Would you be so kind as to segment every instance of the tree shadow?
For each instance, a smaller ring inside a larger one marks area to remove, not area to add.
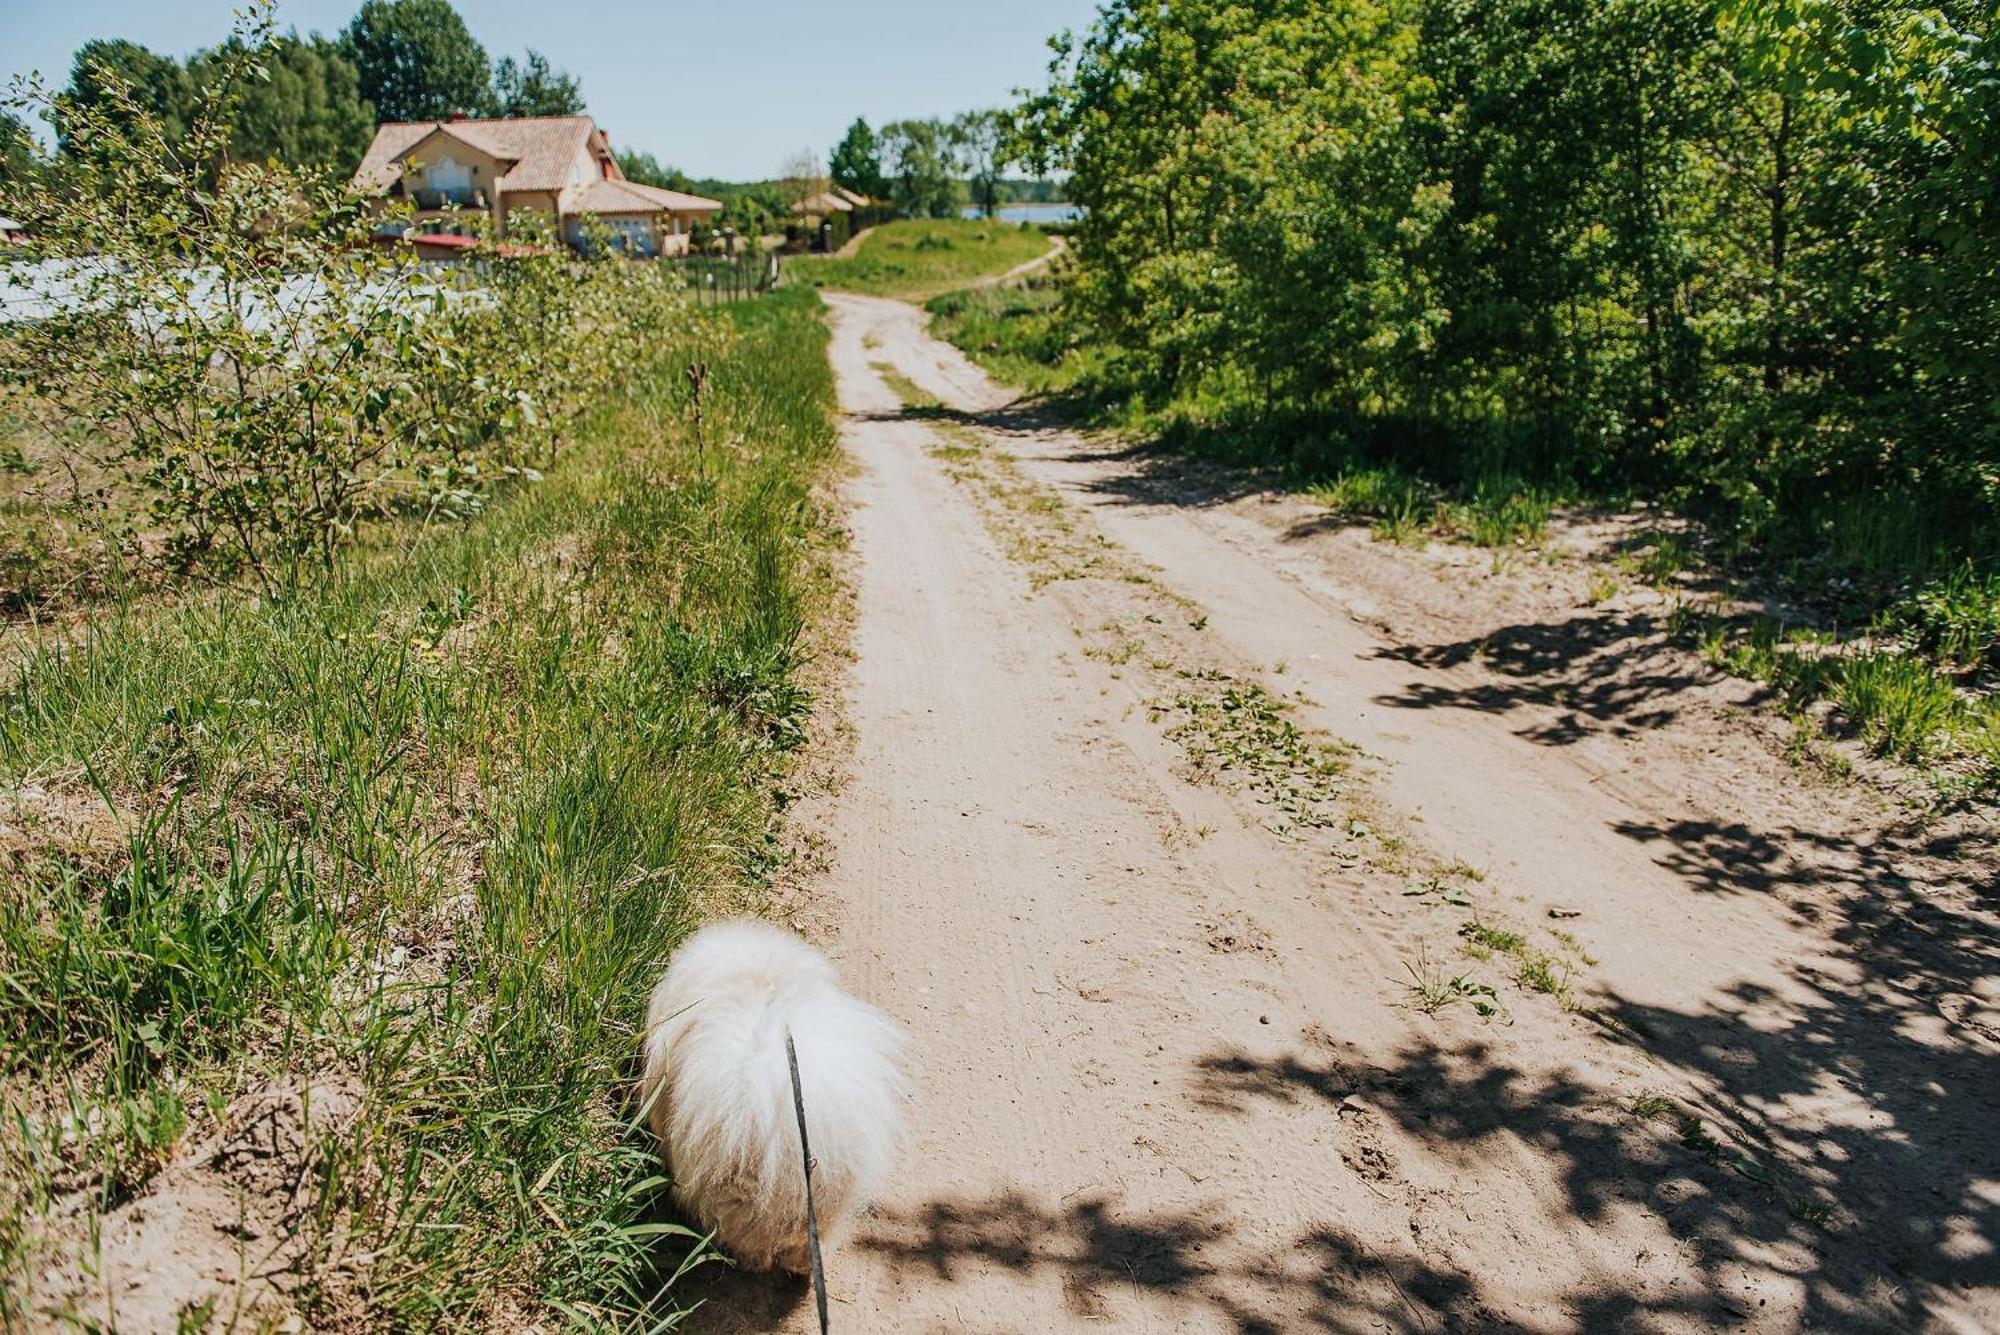
[[[1376,697],[1378,704],[1407,709],[1457,708],[1498,715],[1530,707],[1564,711],[1559,717],[1518,730],[1518,735],[1547,746],[1569,746],[1594,735],[1636,736],[1671,723],[1681,715],[1686,694],[1715,683],[1717,673],[1665,641],[1659,620],[1649,612],[1590,614],[1549,622],[1515,623],[1485,635],[1438,644],[1389,646],[1377,651],[1376,658],[1405,662],[1428,672],[1446,673],[1478,660],[1501,679],[1464,684],[1437,680],[1412,680],[1396,693]]]
[[[1314,1226],[1277,1248],[1236,1247],[1235,1226],[1222,1214],[1208,1210],[1126,1210],[1113,1195],[1093,1193],[1051,1205],[1014,1189],[980,1199],[941,1199],[907,1213],[879,1212],[865,1228],[858,1244],[946,1285],[961,1280],[969,1269],[995,1268],[1020,1279],[1054,1277],[1069,1314],[1080,1323],[1114,1320],[1120,1292],[1136,1290],[1210,1313],[1245,1335],[1271,1335],[1283,1330],[1433,1332],[1449,1328],[1445,1314],[1476,1306],[1466,1277],[1404,1258],[1383,1258],[1333,1225]],[[1476,1328],[1507,1329],[1495,1319]]]
[[[1353,1094],[1445,1159],[1492,1162],[1501,1148],[1523,1147],[1559,1166],[1569,1212],[1595,1222],[1620,1201],[1644,1205],[1686,1244],[1705,1299],[1675,1298],[1670,1310],[1723,1324],[1742,1314],[1731,1294],[1746,1272],[1771,1276],[1804,1294],[1799,1322],[1808,1329],[1911,1330],[1942,1322],[1943,1295],[2000,1292],[2000,937],[1990,883],[1929,883],[1908,875],[1908,844],[1870,844],[1808,831],[1685,822],[1618,829],[1653,848],[1656,861],[1704,893],[1777,895],[1821,919],[1831,947],[1785,964],[1782,989],[1739,979],[1680,1009],[1611,996],[1593,1015],[1611,1036],[1638,1043],[1658,1065],[1672,1100],[1639,1103],[1568,1072],[1526,1072],[1490,1043],[1409,1047],[1384,1066],[1358,1069],[1324,1056],[1261,1058],[1230,1049],[1204,1056],[1190,1074],[1190,1097],[1203,1108],[1240,1112],[1259,1102],[1320,1101],[1339,1116]],[[1607,1330],[1664,1310],[1638,1289],[1578,1296],[1580,1327]]]

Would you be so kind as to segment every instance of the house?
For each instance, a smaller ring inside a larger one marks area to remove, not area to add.
[[[792,206],[792,212],[802,218],[811,220],[828,219],[834,215],[851,213],[857,205],[848,198],[848,192],[837,189],[829,189],[812,194],[800,200]]]
[[[28,239],[28,234],[24,225],[9,217],[0,216],[0,245],[12,245],[25,244]]]
[[[482,120],[455,118],[440,121],[387,123],[379,127],[352,182],[358,191],[389,201],[407,201],[415,208],[412,230],[420,234],[458,231],[468,211],[486,214],[495,236],[505,237],[531,215],[576,246],[584,243],[586,217],[599,219],[613,232],[613,243],[634,255],[685,254],[692,225],[712,219],[722,208],[721,202],[626,180],[604,132],[588,116]]]

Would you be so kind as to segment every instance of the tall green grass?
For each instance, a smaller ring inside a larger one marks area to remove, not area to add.
[[[988,220],[902,220],[880,226],[867,233],[855,255],[845,258],[802,257],[785,266],[786,281],[870,295],[920,300],[1036,259],[1049,250],[1050,240],[1040,229]]]
[[[524,1323],[568,1312],[609,1327],[672,1321],[677,1253],[663,1254],[660,1167],[629,1096],[643,997],[674,942],[706,913],[752,902],[774,858],[776,792],[811,705],[798,673],[833,526],[815,500],[814,478],[833,455],[832,388],[813,294],[798,290],[736,306],[652,364],[633,367],[558,468],[470,524],[381,532],[330,579],[282,602],[229,593],[165,603],[120,598],[76,633],[26,644],[0,698],[0,818],[19,831],[0,903],[0,1027],[9,1114],[0,1130],[0,1324],[56,1320],[63,1296],[34,1283],[53,1256],[52,1211],[110,1212],[260,1091],[332,1085],[358,1107],[355,1123],[298,1154],[314,1206],[301,1218],[296,1301],[310,1322],[382,1327]],[[690,359],[709,364],[702,449],[683,410]]]

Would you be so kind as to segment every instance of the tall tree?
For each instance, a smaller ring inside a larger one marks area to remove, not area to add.
[[[966,174],[973,201],[989,219],[997,211],[999,178],[1008,160],[1008,121],[1001,112],[994,110],[976,110],[963,113],[951,123],[951,140]]]
[[[36,168],[40,156],[36,151],[27,124],[11,112],[0,110],[0,192],[25,181]]]
[[[872,198],[883,196],[888,192],[882,170],[880,141],[865,119],[857,117],[830,156],[828,166],[834,183]]]
[[[360,91],[384,121],[411,121],[443,118],[455,113],[482,114],[490,108],[492,96],[491,75],[487,55],[448,0],[366,0],[343,33],[342,45],[358,71]]]
[[[584,103],[578,78],[565,72],[554,69],[544,55],[530,48],[519,64],[511,57],[502,57],[493,68],[493,107],[501,117],[575,116],[584,113]]]
[[[117,100],[112,93],[112,83],[120,83],[129,90],[133,105],[157,116],[169,143],[181,142],[188,135],[194,89],[185,69],[171,57],[161,56],[136,43],[120,39],[88,41],[75,52],[68,85],[58,107],[57,134],[60,149],[73,155],[81,150],[68,119],[61,114],[61,105],[81,109],[104,110]]]
[[[890,198],[901,211],[913,217],[950,217],[957,206],[957,187],[955,177],[959,166],[947,127],[937,120],[903,120],[886,125],[881,132],[883,167]]]
[[[275,160],[293,168],[324,167],[347,173],[357,165],[375,129],[375,109],[361,96],[358,71],[337,43],[316,34],[302,39],[295,33],[274,40],[259,56],[266,77],[244,89],[230,137],[230,154],[240,160]],[[209,81],[209,70],[233,48],[226,46],[190,59],[189,76],[198,84]]]

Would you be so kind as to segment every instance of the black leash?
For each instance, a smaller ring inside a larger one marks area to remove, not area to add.
[[[805,1114],[799,1070],[793,1037],[788,1029],[786,1036],[786,1047],[805,1173],[806,1188],[805,1193],[810,1265],[821,1335],[827,1335],[829,1328],[829,1313],[812,1182],[813,1161],[808,1144]]]

